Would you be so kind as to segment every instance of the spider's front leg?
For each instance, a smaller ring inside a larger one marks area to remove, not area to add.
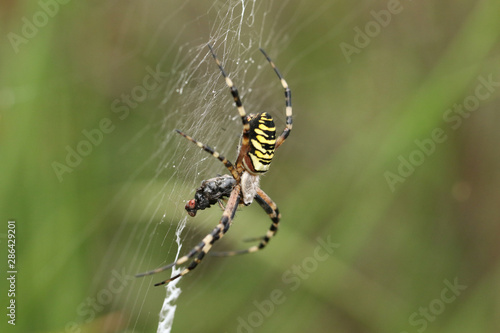
[[[241,189],[239,185],[235,185],[232,191],[225,209],[218,225],[214,228],[212,232],[205,236],[201,242],[196,246],[186,255],[180,258],[176,261],[170,264],[154,270],[136,275],[138,277],[155,274],[171,268],[171,267],[180,265],[186,262],[193,257],[195,257],[189,266],[186,268],[179,274],[154,285],[157,286],[165,284],[187,274],[199,264],[207,253],[208,253],[215,242],[224,236],[231,224],[241,198]]]
[[[270,240],[277,232],[281,215],[276,205],[272,200],[265,192],[258,188],[256,192],[255,199],[268,215],[272,221],[272,223],[269,229],[265,235],[261,237],[250,239],[247,241],[260,240],[259,244],[244,250],[231,251],[223,252],[212,252],[211,255],[214,256],[231,256],[241,254],[249,253],[258,251],[262,249],[268,244]]]

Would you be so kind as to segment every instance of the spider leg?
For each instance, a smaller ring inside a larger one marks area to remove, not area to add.
[[[205,144],[192,138],[181,131],[176,129],[175,131],[182,136],[195,144],[199,147],[213,156],[223,163],[225,166],[230,172],[233,177],[233,178],[238,179],[238,175],[234,167],[230,161],[229,161],[223,156],[212,148]]]
[[[187,274],[194,269],[195,269],[209,251],[215,242],[224,236],[231,224],[238,206],[240,199],[240,186],[236,185],[231,194],[219,224],[215,227],[211,233],[206,236],[203,240],[186,255],[180,258],[175,262],[161,268],[145,273],[138,275],[139,276],[150,275],[181,264],[187,261],[191,258],[196,255],[190,265],[178,274],[164,281],[154,284],[157,286],[165,284]]]
[[[272,222],[271,226],[265,235],[261,237],[253,238],[245,240],[246,241],[260,240],[259,244],[244,250],[231,251],[223,252],[212,252],[211,255],[220,257],[227,256],[231,256],[248,253],[259,251],[265,247],[273,236],[276,234],[281,216],[278,209],[276,205],[268,195],[259,188],[255,197],[255,199],[269,216],[271,218]]]
[[[292,129],[292,112],[291,91],[289,88],[287,83],[281,74],[278,69],[270,58],[261,47],[260,50],[266,58],[274,70],[280,80],[282,85],[284,89],[285,96],[286,112],[286,126],[284,130],[281,135],[277,138],[275,148],[276,149],[284,142],[290,133]]]
[[[221,72],[221,73],[225,80],[227,86],[229,87],[238,111],[242,121],[243,126],[243,130],[241,138],[240,146],[240,150],[237,158],[235,162],[236,166],[240,165],[243,158],[247,153],[250,141],[249,135],[250,129],[250,125],[247,116],[237,89],[234,85],[232,81],[228,76],[223,68],[221,63],[217,57],[211,45],[207,44],[213,57]],[[243,171],[238,168],[239,173]]]
[[[234,85],[232,81],[227,75],[215,53],[211,45],[207,44],[213,57],[221,72],[221,73],[225,80],[227,85],[230,89],[231,93],[233,97],[243,124],[244,131],[248,132],[250,128],[247,117],[246,118],[246,113],[243,106],[237,89]]]
[[[223,210],[225,210],[224,201],[222,199],[218,199],[218,203],[219,207]]]

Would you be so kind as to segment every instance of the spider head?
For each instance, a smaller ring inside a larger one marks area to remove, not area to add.
[[[247,117],[250,126],[249,139],[249,147],[248,151],[243,159],[243,163],[246,171],[253,175],[263,174],[268,171],[274,154],[276,139],[276,128],[272,117],[269,113],[263,112],[264,113],[252,114]]]

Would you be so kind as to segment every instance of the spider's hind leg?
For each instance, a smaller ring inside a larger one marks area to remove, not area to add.
[[[221,63],[210,44],[207,44],[208,47],[216,63],[220,70],[222,75],[225,80],[226,84],[229,88],[232,95],[239,114],[241,118],[244,129],[244,132],[249,132],[250,128],[248,121],[247,116],[237,89],[234,85],[232,81],[228,76],[225,71]]]
[[[279,79],[281,83],[284,90],[285,98],[286,126],[281,135],[277,138],[276,143],[275,150],[286,140],[292,129],[292,110],[291,91],[286,81],[274,63],[264,50],[261,47],[260,50],[263,54],[275,72]]]

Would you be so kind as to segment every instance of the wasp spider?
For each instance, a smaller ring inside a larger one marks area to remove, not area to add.
[[[273,119],[269,113],[265,112],[247,115],[242,104],[238,91],[224,70],[211,45],[208,45],[211,53],[233,97],[243,125],[243,130],[236,162],[233,164],[213,149],[178,130],[175,130],[181,135],[215,157],[225,165],[230,174],[216,177],[202,182],[201,187],[197,189],[194,199],[188,201],[185,208],[190,216],[195,216],[197,211],[207,208],[216,203],[222,204],[221,199],[228,197],[222,217],[218,225],[197,245],[185,255],[174,262],[154,270],[136,275],[137,277],[155,274],[184,263],[191,259],[191,263],[181,273],[154,285],[156,286],[168,283],[192,271],[210,250],[214,243],[225,235],[231,224],[239,204],[250,205],[255,199],[272,220],[271,226],[265,235],[255,240],[260,242],[256,245],[244,250],[212,253],[217,256],[229,256],[246,253],[255,252],[264,248],[272,237],[276,234],[281,215],[276,205],[271,199],[259,186],[259,176],[268,171],[275,151],[286,140],[292,128],[292,115],[291,92],[284,78],[264,50],[260,49],[280,80],[285,92],[286,120],[286,125],[282,133],[276,139],[276,129]]]

